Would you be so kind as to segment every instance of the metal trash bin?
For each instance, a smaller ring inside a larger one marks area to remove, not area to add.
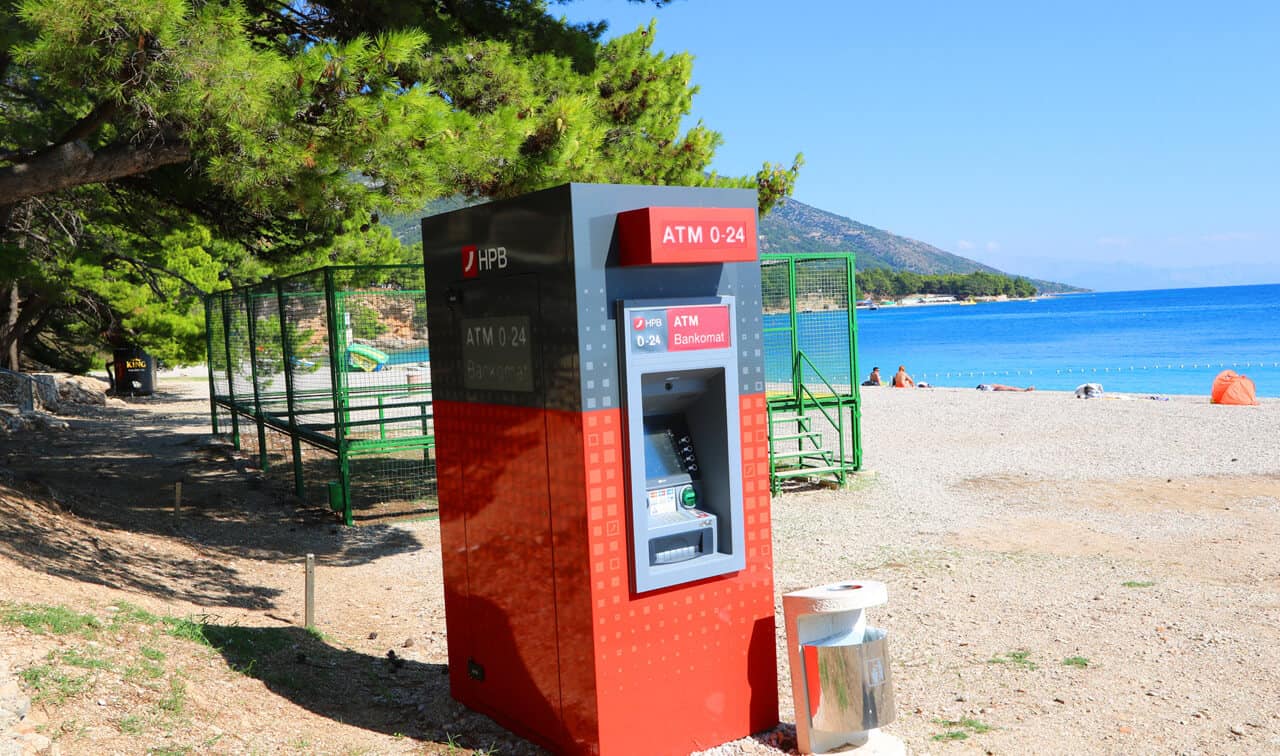
[[[812,726],[820,730],[858,732],[875,729],[894,721],[896,714],[889,663],[887,632],[882,629],[866,628],[861,632],[849,632],[802,644],[804,677]]]
[[[878,754],[906,753],[901,740],[880,731],[881,727],[893,721],[896,715],[886,630],[868,626],[865,609],[887,602],[885,584],[874,581],[847,581],[784,594],[783,601],[790,660],[798,749],[802,753],[824,753],[850,746],[869,746],[869,751]]]

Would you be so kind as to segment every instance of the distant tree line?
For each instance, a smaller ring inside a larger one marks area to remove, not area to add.
[[[913,294],[948,294],[961,298],[987,296],[1031,297],[1037,294],[1036,286],[1025,278],[985,272],[958,274],[925,275],[909,271],[896,271],[886,268],[873,268],[856,273],[856,284],[860,297],[883,298],[893,298]]]

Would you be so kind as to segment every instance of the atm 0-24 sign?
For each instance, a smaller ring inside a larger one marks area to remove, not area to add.
[[[720,263],[756,261],[757,256],[755,209],[745,208],[651,207],[618,214],[622,265]]]

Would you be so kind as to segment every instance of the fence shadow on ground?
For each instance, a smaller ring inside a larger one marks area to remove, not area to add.
[[[191,398],[161,390],[154,396],[129,402],[130,407],[66,405],[61,416],[71,424],[69,430],[31,431],[0,449],[0,484],[10,484],[13,496],[0,496],[0,550],[19,563],[64,578],[131,589],[166,598],[186,600],[212,606],[271,608],[278,590],[244,583],[231,564],[235,558],[294,562],[313,552],[321,564],[341,566],[364,564],[387,555],[421,549],[423,545],[414,533],[395,527],[343,528],[328,509],[304,506],[291,496],[282,496],[247,465],[244,455],[208,435],[207,416],[191,412]],[[175,513],[176,484],[181,482],[181,497]],[[174,542],[159,545],[149,535]]]

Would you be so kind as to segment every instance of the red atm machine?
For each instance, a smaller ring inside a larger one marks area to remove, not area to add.
[[[747,190],[572,184],[423,219],[423,229],[451,692],[457,700],[555,752],[602,754],[688,753],[775,727],[778,713],[760,278],[756,241],[756,195]]]

